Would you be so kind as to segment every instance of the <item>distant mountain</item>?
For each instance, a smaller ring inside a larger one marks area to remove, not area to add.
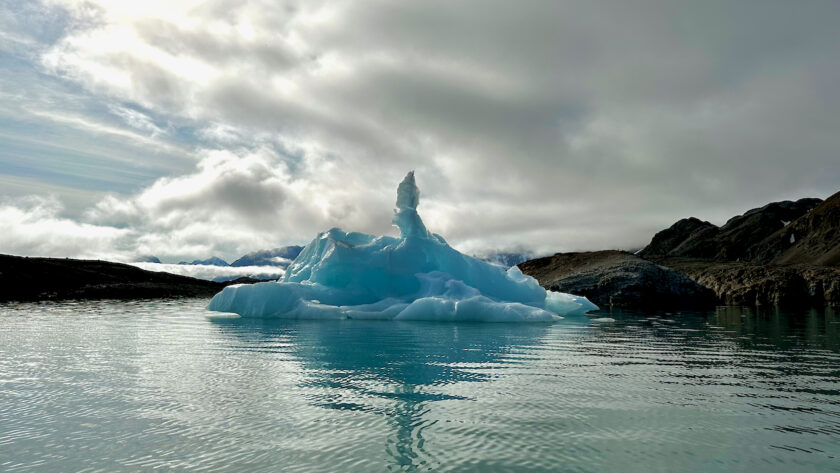
[[[211,279],[213,282],[229,284],[250,284],[259,282],[274,281],[278,280],[278,275],[257,275],[255,276],[222,276]]]
[[[214,256],[204,260],[195,260],[191,262],[187,262],[183,261],[177,264],[184,265],[199,265],[222,266],[230,266],[226,261],[218,257]]]
[[[155,256],[147,255],[145,256],[137,257],[136,262],[141,262],[154,263],[161,264],[161,260]]]
[[[498,252],[500,253],[492,253],[481,256],[476,256],[478,259],[499,265],[505,268],[509,268],[534,258],[534,254],[528,253]]]
[[[298,256],[303,249],[302,246],[291,245],[267,250],[262,250],[246,254],[232,263],[231,266],[277,266],[285,268]]]

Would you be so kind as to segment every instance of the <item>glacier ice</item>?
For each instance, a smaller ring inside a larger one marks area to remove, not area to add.
[[[400,229],[400,237],[376,236],[333,228],[320,234],[310,242],[290,265],[281,281],[227,287],[210,301],[209,310],[236,313],[243,317],[386,319],[407,320],[512,322],[535,322],[556,320],[565,315],[581,314],[598,308],[584,297],[544,290],[535,279],[520,272],[516,266],[507,270],[461,253],[449,246],[441,236],[428,231],[418,213],[419,193],[412,170],[399,185],[393,223]]]

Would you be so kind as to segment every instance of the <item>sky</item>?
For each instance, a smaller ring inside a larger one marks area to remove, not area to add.
[[[352,1],[0,0],[0,253],[135,261],[151,254],[168,263],[217,255],[230,261],[247,252],[310,241],[317,233],[332,227],[378,234],[397,234],[391,224],[397,184],[412,169],[422,193],[419,210],[428,227],[464,252],[526,251],[540,253],[644,246],[655,232],[691,215],[720,225],[730,217],[771,201],[828,196],[840,190],[840,4],[836,0],[578,1]]]

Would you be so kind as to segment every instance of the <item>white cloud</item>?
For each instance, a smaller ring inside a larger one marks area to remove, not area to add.
[[[112,105],[110,109],[113,114],[121,118],[128,125],[136,129],[150,133],[152,137],[166,133],[166,131],[155,124],[151,118],[145,114],[136,110],[121,106]]]
[[[141,253],[160,255],[189,253],[186,248],[198,255],[222,253],[229,257],[255,250],[284,244],[306,242],[318,232],[333,225],[349,227],[377,216],[382,218],[379,228],[389,229],[390,204],[377,209],[364,203],[378,200],[378,196],[369,194],[350,170],[337,170],[317,176],[318,168],[330,167],[319,156],[306,153],[298,164],[298,177],[293,177],[286,162],[287,158],[268,148],[235,152],[227,150],[204,151],[194,174],[163,178],[130,198],[111,196],[103,200],[88,212],[87,220],[101,224],[127,226],[141,230],[138,246]]]
[[[129,122],[131,126],[151,133],[147,136],[134,130],[126,129],[111,124],[103,123],[89,117],[62,112],[32,109],[27,112],[34,116],[44,118],[71,127],[96,134],[107,134],[133,141],[147,149],[152,149],[175,154],[183,154],[185,151],[167,142],[157,139],[157,135],[165,133],[150,121],[143,122],[143,117],[148,118],[137,112],[132,115],[128,114],[128,109],[123,109],[121,118]],[[119,156],[112,156],[111,159],[116,160],[125,159]]]
[[[359,184],[353,172],[337,170],[317,177],[317,169],[332,166],[319,156],[305,153],[297,166],[303,178],[292,178],[285,157],[268,148],[253,150],[209,150],[200,152],[202,157],[193,173],[159,179],[136,194],[129,196],[108,195],[87,211],[79,221],[63,217],[61,206],[57,199],[32,198],[9,201],[0,208],[0,219],[8,224],[9,229],[0,237],[0,252],[46,256],[91,257],[130,261],[150,254],[169,261],[220,255],[230,260],[251,251],[296,243],[306,243],[319,232],[332,226],[351,228],[358,222],[371,222],[378,217],[379,221],[368,226],[390,231],[390,203],[377,208],[378,195],[369,192]]]
[[[4,222],[4,229],[0,233],[0,249],[5,253],[34,256],[121,259],[122,255],[121,249],[130,242],[134,232],[126,229],[77,222],[60,216],[61,205],[56,198],[29,197],[0,203],[0,222]]]

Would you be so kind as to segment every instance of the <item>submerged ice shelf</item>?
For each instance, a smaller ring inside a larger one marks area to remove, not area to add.
[[[353,232],[347,233],[337,228],[323,232],[310,242],[290,265],[281,281],[227,287],[213,298],[208,306],[209,310],[236,313],[244,317],[287,318],[337,318],[456,321],[521,322],[552,321],[567,315],[581,314],[598,308],[584,297],[544,290],[533,277],[522,274],[516,266],[508,270],[463,254],[449,246],[441,236],[429,232],[417,212],[420,194],[411,171],[398,187],[396,208],[393,223],[400,229],[401,237],[377,236]]]

